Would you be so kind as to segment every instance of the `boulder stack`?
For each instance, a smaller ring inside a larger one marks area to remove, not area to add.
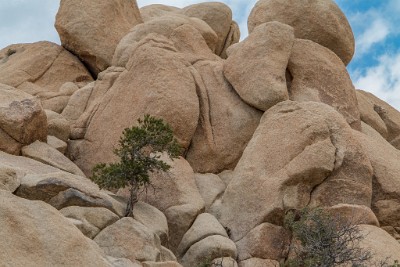
[[[248,19],[249,35],[239,43],[240,32],[228,6],[219,2],[200,3],[181,8],[163,5],[152,5],[139,8],[135,0],[62,0],[55,24],[62,46],[47,42],[10,45],[0,51],[0,245],[0,262],[6,266],[22,266],[195,267],[206,264],[228,267],[277,266],[291,255],[292,233],[284,224],[286,213],[307,208],[320,208],[335,216],[356,224],[363,237],[359,246],[373,254],[375,262],[387,259],[400,261],[400,180],[400,112],[370,93],[355,89],[346,68],[354,53],[354,36],[347,20],[333,0],[258,0]],[[167,173],[150,173],[153,188],[142,194],[133,211],[133,218],[123,218],[129,192],[124,188],[111,192],[100,188],[89,179],[96,163],[112,163],[119,159],[112,153],[124,129],[135,125],[146,114],[161,118],[170,125],[176,138],[184,150],[179,158],[172,160],[162,154],[160,158],[172,167]]]

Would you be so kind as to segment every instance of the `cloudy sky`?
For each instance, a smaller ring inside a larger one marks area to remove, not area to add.
[[[356,39],[356,53],[348,68],[350,74],[356,87],[373,93],[391,104],[400,110],[400,26],[400,15],[400,0],[335,0],[346,15],[353,29]],[[0,49],[12,43],[33,42],[41,40],[47,40],[59,43],[59,38],[53,26],[54,19],[60,1],[54,0],[0,0]],[[243,36],[247,36],[247,16],[257,0],[218,0],[226,3],[232,8],[235,20],[239,23]],[[203,2],[206,0],[174,0],[173,5],[181,7],[195,3]],[[171,4],[171,1],[161,0],[138,0],[139,6],[157,3]]]

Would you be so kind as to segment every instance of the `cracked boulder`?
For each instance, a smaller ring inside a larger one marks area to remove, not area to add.
[[[174,30],[184,25],[190,25],[201,34],[211,51],[214,52],[217,44],[218,38],[217,34],[214,31],[207,23],[202,20],[195,17],[190,17],[180,14],[174,14],[172,15],[165,15],[161,17],[158,17],[132,28],[131,31],[122,38],[115,51],[113,59],[113,65],[124,67],[127,63],[132,55],[137,50],[140,45],[140,41],[146,38],[150,34],[154,34],[161,35],[167,38],[172,34]],[[175,48],[171,51],[177,50]]]
[[[98,1],[86,0],[62,0],[56,18],[55,26],[59,34],[63,46],[81,59],[88,67],[92,74],[96,75],[110,66],[115,49],[122,38],[128,33],[130,29],[143,22],[137,5],[136,0],[129,1],[121,0]]]
[[[189,69],[190,65],[181,54],[177,53],[172,43],[166,37],[158,36],[157,42],[148,42],[138,47],[132,55],[127,65],[127,69],[120,74],[92,114],[87,124],[87,128],[83,143],[80,147],[78,155],[73,155],[76,164],[83,170],[85,174],[89,175],[94,165],[100,162],[108,163],[116,159],[113,151],[124,129],[137,125],[138,118],[143,118],[143,114],[148,114],[162,119],[170,125],[177,139],[184,148],[188,148],[197,126],[199,114],[199,103],[196,91],[196,84]]]
[[[249,16],[248,21],[249,34],[259,25],[266,22],[275,21],[290,25],[294,28],[296,38],[312,40],[312,41],[328,48],[335,53],[343,62],[346,66],[351,60],[355,50],[355,42],[353,33],[349,23],[345,16],[336,3],[332,0],[261,0],[256,3]]]
[[[300,209],[308,205],[313,206],[331,206],[342,203],[364,205],[370,208],[372,192],[372,167],[361,145],[353,135],[352,130],[341,115],[328,105],[315,102],[298,102],[286,101],[278,104],[264,114],[259,125],[232,174],[232,178],[222,198],[222,202],[216,215],[223,226],[230,229],[232,240],[238,241],[259,225],[266,222],[277,225],[282,225],[285,211],[289,209]]]
[[[71,122],[71,132],[69,137],[74,140],[79,139],[83,139],[89,122],[94,112],[96,111],[109,89],[111,89],[114,83],[120,75],[125,69],[120,67],[110,67],[99,74],[96,81],[85,86],[74,93],[69,100],[69,101],[62,114],[67,120]]]
[[[57,92],[64,83],[69,82],[88,82],[93,80],[91,75],[83,64],[73,55],[62,47],[54,43],[45,41],[28,44],[17,44],[6,47],[0,51],[0,82],[17,88],[25,91],[35,96],[38,92]]]
[[[333,52],[326,48],[314,42],[308,40],[296,39],[293,47],[288,66],[288,70],[292,78],[289,88],[289,94],[290,100],[297,101],[313,101],[325,103],[335,108],[338,112],[342,114],[351,127],[357,130],[361,130],[360,118],[360,114],[358,109],[356,93],[353,84],[345,66]]]
[[[227,169],[233,169],[238,161],[245,147],[252,136],[258,124],[262,114],[259,110],[245,103],[237,94],[230,84],[224,77],[223,73],[224,63],[221,61],[202,61],[194,64],[193,72],[196,83],[200,106],[200,119],[190,145],[186,158],[196,172],[205,173],[217,173]]]
[[[37,140],[46,141],[47,137],[47,120],[46,115],[38,99],[37,98],[22,91],[0,83],[0,150],[4,151],[11,154],[19,155],[21,151],[22,146],[28,145]]]

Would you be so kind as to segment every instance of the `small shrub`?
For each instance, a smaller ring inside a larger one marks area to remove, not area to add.
[[[285,225],[292,231],[295,243],[291,248],[294,254],[294,258],[285,262],[282,266],[291,267],[327,267],[343,265],[356,266],[362,266],[371,260],[372,256],[370,252],[360,248],[360,242],[364,238],[357,225],[353,224],[347,220],[343,220],[338,217],[333,217],[321,209],[304,209],[304,210],[293,212],[289,212],[285,219]]]
[[[98,184],[100,188],[117,189],[129,186],[130,194],[125,216],[133,216],[133,206],[137,203],[139,189],[151,185],[150,180],[149,173],[156,171],[167,171],[172,167],[160,159],[160,153],[167,153],[171,159],[179,157],[181,152],[181,148],[174,137],[170,126],[161,119],[154,118],[149,115],[145,115],[143,120],[138,120],[139,125],[134,127],[125,129],[122,136],[119,141],[119,147],[113,151],[120,158],[120,162],[108,164],[102,163],[98,164],[94,167],[91,179]]]

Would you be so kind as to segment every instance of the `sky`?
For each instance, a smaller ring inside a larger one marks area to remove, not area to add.
[[[348,19],[353,30],[356,40],[356,53],[348,68],[351,77],[356,88],[371,92],[400,110],[400,26],[400,0],[335,0]],[[59,4],[58,0],[0,0],[0,49],[14,43],[22,43],[46,40],[60,43],[57,33],[54,28],[54,20]],[[247,17],[257,0],[218,0],[230,6],[234,15],[234,19],[239,23],[243,39],[247,34]],[[155,3],[171,5],[182,7],[196,3],[205,2],[205,0],[176,0],[172,1],[160,0],[137,0],[139,7]]]

